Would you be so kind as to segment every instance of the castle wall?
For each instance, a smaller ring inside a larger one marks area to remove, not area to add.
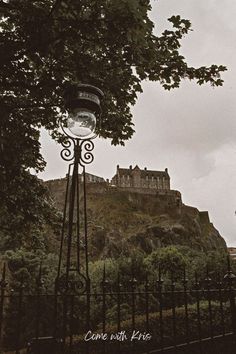
[[[87,183],[86,186],[87,192],[92,194],[112,192],[117,190],[118,191],[124,191],[134,193],[157,196],[161,198],[164,201],[168,201],[170,207],[172,205],[179,207],[182,206],[182,202],[181,193],[175,190],[158,190],[154,188],[150,188],[142,187],[144,188],[131,187],[127,185],[125,189],[122,187],[116,186],[104,181],[104,182]],[[67,178],[58,179],[46,181],[45,180],[44,184],[48,189],[51,194],[54,195],[56,200],[64,201],[66,189],[67,182]]]
[[[201,211],[199,212],[199,216],[200,218],[202,223],[207,224],[211,223],[210,222],[209,215],[208,211]]]
[[[104,193],[118,191],[122,191],[141,194],[157,196],[163,204],[169,207],[176,207],[178,208],[182,206],[182,202],[181,193],[174,190],[170,190],[170,181],[169,176],[161,173],[155,175],[155,170],[152,175],[145,175],[146,167],[143,172],[136,166],[133,170],[131,165],[129,170],[121,169],[117,166],[117,171],[116,175],[112,179],[110,184],[108,180],[106,182],[99,177],[88,174],[86,174],[86,186],[88,193]],[[55,199],[62,201],[65,197],[67,178],[63,178],[43,182],[48,188],[50,193],[56,197]],[[165,172],[168,172],[166,168]]]

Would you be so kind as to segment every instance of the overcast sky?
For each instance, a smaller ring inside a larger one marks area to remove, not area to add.
[[[181,52],[186,58],[190,65],[197,66],[216,64],[226,65],[229,71],[223,74],[225,81],[224,88],[213,88],[208,85],[199,87],[193,82],[184,81],[180,88],[170,92],[164,91],[158,83],[145,82],[143,86],[144,91],[133,110],[135,128],[136,132],[132,140],[127,143],[125,147],[111,147],[109,141],[99,139],[95,140],[95,162],[88,167],[87,171],[106,178],[111,178],[115,173],[117,163],[123,167],[138,164],[140,168],[162,170],[168,166],[171,182],[171,188],[181,191],[184,203],[196,207],[200,210],[208,210],[211,220],[224,238],[229,246],[236,246],[236,218],[235,214],[236,206],[235,186],[236,176],[236,121],[235,117],[236,75],[235,63],[236,59],[236,2],[232,0],[161,0],[153,2],[152,19],[156,24],[156,34],[169,26],[167,20],[173,14],[179,14],[184,18],[191,20],[193,31],[183,40]],[[41,132],[42,154],[46,158],[47,164],[46,171],[39,176],[45,180],[65,176],[68,164],[60,159],[60,147],[50,140],[45,132]]]

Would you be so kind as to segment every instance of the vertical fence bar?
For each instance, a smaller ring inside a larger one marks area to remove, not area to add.
[[[135,293],[137,280],[135,279],[134,274],[134,267],[133,262],[132,260],[131,277],[130,283],[131,287],[131,316],[132,328],[132,332],[136,331],[135,330],[135,326],[136,304],[136,297]],[[135,341],[132,341],[132,351],[135,351]]]
[[[189,344],[189,322],[188,305],[188,292],[187,287],[188,279],[186,277],[186,269],[184,266],[184,276],[183,281],[184,299],[185,317],[185,323],[186,339],[188,346]]]
[[[20,354],[20,340],[21,330],[22,312],[23,294],[23,279],[20,284],[18,300],[18,307],[16,323],[17,324],[16,337],[16,349],[15,354]]]
[[[42,278],[41,280],[42,274],[42,264],[41,262],[39,269],[38,280],[37,278],[36,285],[37,288],[36,293],[36,321],[35,336],[37,340],[39,336],[40,319],[41,315],[41,305],[40,298],[41,294]]]
[[[162,351],[163,351],[164,345],[164,336],[163,319],[163,308],[162,289],[163,281],[161,277],[161,269],[159,265],[158,272],[158,277],[157,286],[159,301],[159,322],[160,340],[160,346]]]
[[[69,294],[65,293],[62,298],[63,303],[63,307],[62,312],[63,310],[62,327],[62,334],[63,344],[64,350],[66,345],[67,328],[67,316],[68,306],[67,299],[68,295]]]
[[[102,288],[102,332],[105,333],[106,331],[106,295],[107,285],[108,283],[106,279],[106,275],[105,262],[104,263],[103,273]],[[103,350],[105,354],[106,352],[106,342],[104,339],[103,344]]]
[[[86,278],[86,330],[89,331],[90,329],[91,317],[90,319],[91,313],[91,288],[90,279],[88,278]],[[90,354],[90,341],[86,342],[86,354]]]
[[[235,281],[236,277],[233,273],[231,269],[231,266],[230,257],[228,254],[227,261],[227,267],[228,269],[226,274],[224,278],[227,281],[229,292],[230,307],[231,315],[232,331],[236,341],[236,312],[235,295],[235,291],[233,283]]]
[[[88,331],[90,328],[90,320],[91,304],[91,289],[90,278],[86,278],[86,326]]]
[[[149,332],[149,287],[148,278],[148,274],[146,274],[145,291],[145,307],[146,323],[146,331]]]
[[[120,332],[121,328],[121,288],[120,277],[120,273],[118,273],[117,284],[117,331]]]
[[[102,329],[104,334],[106,330],[106,287],[107,283],[106,278],[106,274],[105,263],[104,265],[103,273],[102,288]]]
[[[0,305],[0,345],[1,343],[2,334],[3,322],[3,317],[5,293],[6,281],[6,266],[4,262],[2,273],[2,277],[0,283],[1,294]]]
[[[207,265],[207,272],[205,280],[206,284],[207,297],[208,303],[209,320],[210,324],[210,335],[213,340],[214,333],[213,324],[212,308],[211,293],[210,285],[211,283],[211,278],[209,276],[209,269]]]
[[[172,270],[171,279],[171,294],[172,312],[173,330],[173,341],[175,349],[176,347],[176,336],[177,338],[176,331],[176,311],[175,294],[175,284],[174,279],[173,272]]]
[[[117,283],[117,332],[119,333],[121,330],[121,289],[120,276],[120,272],[118,272]],[[121,351],[121,344],[119,340],[118,343],[118,347],[117,345],[118,351],[119,354]]]
[[[202,346],[201,341],[202,343],[202,337],[201,320],[200,303],[200,282],[199,284],[197,273],[195,273],[195,288],[196,296],[197,314],[197,323],[198,335],[198,339],[200,343],[200,351],[201,353]]]
[[[58,295],[57,282],[57,278],[54,283],[54,302],[53,319],[53,335],[55,339],[58,335]]]
[[[220,309],[220,318],[222,333],[224,337],[225,335],[225,330],[224,313],[223,305],[222,290],[222,284],[223,286],[222,282],[219,282],[218,284],[219,288],[218,289],[219,293]]]
[[[149,333],[150,326],[149,325],[149,288],[148,275],[146,272],[145,289],[145,310],[146,322],[145,326],[146,328],[146,332]],[[147,342],[146,347],[147,347],[146,352],[148,354],[149,352],[148,348],[148,344]]]
[[[2,338],[3,320],[4,307],[5,293],[5,289],[7,284],[6,281],[6,265],[4,262],[2,273],[2,277],[0,282],[0,286],[1,292],[0,291],[1,296],[0,301],[0,348],[2,345]]]
[[[134,276],[133,268],[132,266],[132,271],[131,288],[131,298],[132,314],[132,331],[136,330],[135,329],[135,322],[136,306],[136,299],[135,290],[137,281]]]
[[[69,337],[69,353],[72,353],[73,337],[73,326],[74,310],[74,295],[71,295],[70,298],[70,321],[69,326],[70,330]]]

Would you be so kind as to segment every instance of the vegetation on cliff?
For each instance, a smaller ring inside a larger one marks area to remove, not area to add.
[[[95,258],[117,257],[119,255],[129,256],[131,252],[138,251],[144,254],[149,254],[159,248],[174,245],[191,247],[196,250],[206,252],[214,250],[226,249],[225,242],[219,233],[204,215],[195,208],[184,206],[171,205],[163,197],[161,198],[157,195],[148,195],[124,191],[109,191],[97,194],[89,194],[88,203],[90,222],[90,228],[91,242],[90,251]]]
[[[119,256],[129,257],[132,252],[140,252],[144,255],[147,255],[159,248],[172,245],[189,247],[197,251],[201,251],[205,253],[215,250],[226,250],[226,243],[210,221],[207,212],[201,212],[196,208],[177,203],[174,194],[155,194],[135,192],[120,188],[115,188],[102,184],[89,184],[87,187],[88,193],[87,198],[89,238],[90,243],[89,246],[90,254],[93,259],[117,258]],[[54,200],[55,207],[62,212],[64,204],[65,180],[60,180],[50,181],[47,185]],[[81,211],[81,227],[83,224],[83,216]]]
[[[130,277],[132,267],[137,275],[143,278],[147,272],[151,277],[157,277],[157,270],[160,266],[168,279],[173,270],[181,279],[184,267],[193,280],[195,271],[203,276],[207,265],[215,275],[224,274],[226,270],[226,243],[211,223],[206,212],[202,213],[195,208],[171,203],[167,196],[154,195],[137,193],[116,189],[110,187],[96,188],[89,186],[87,197],[90,267],[92,280],[96,282],[101,281],[102,267],[106,261],[107,272],[113,274],[113,278],[120,271]],[[50,188],[51,200],[57,213],[53,220],[50,224],[44,223],[44,227],[36,232],[29,232],[28,237],[24,237],[10,252],[2,238],[2,252],[7,260],[11,271],[17,281],[23,278],[30,284],[30,279],[36,277],[40,262],[43,261],[43,271],[45,275],[45,286],[49,287],[56,274],[57,260],[60,244],[60,225],[64,201],[65,179],[60,188],[56,182],[50,182]],[[81,212],[80,222],[83,226],[83,216]],[[74,244],[72,256],[76,257]]]
[[[98,280],[105,260],[107,265],[107,271],[115,275],[120,268],[129,276],[131,269],[131,265],[136,268],[137,274],[144,276],[145,271],[156,275],[159,264],[168,275],[173,270],[179,269],[180,273],[186,267],[193,278],[195,270],[204,272],[207,265],[217,274],[218,270],[223,274],[226,270],[226,243],[222,237],[209,220],[207,212],[201,212],[195,208],[183,205],[176,205],[173,200],[165,196],[136,193],[105,186],[101,187],[94,185],[88,185],[87,205],[88,209],[88,221],[90,266],[92,277]],[[64,203],[64,194],[63,179],[59,183],[51,181],[49,190],[54,201],[55,208],[62,212]],[[54,253],[59,249],[60,237],[58,230],[54,233],[51,227],[47,229],[47,252]],[[80,220],[83,228],[83,216],[81,211]]]

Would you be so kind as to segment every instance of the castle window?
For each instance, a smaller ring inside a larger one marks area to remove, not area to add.
[[[166,188],[165,179],[163,176],[163,189],[165,189]]]

